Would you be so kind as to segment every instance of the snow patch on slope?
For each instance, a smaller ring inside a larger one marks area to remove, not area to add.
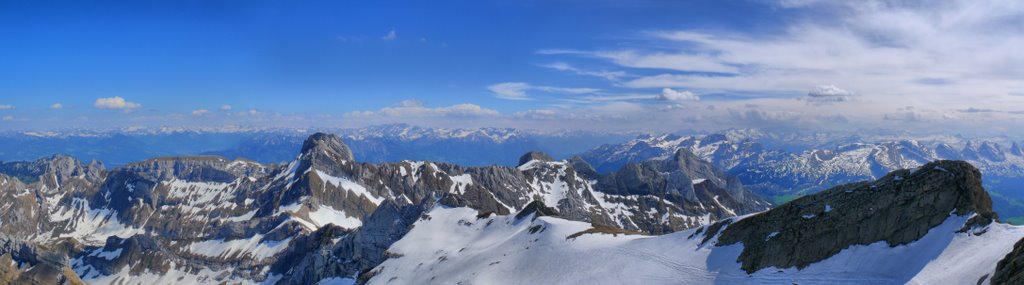
[[[377,197],[374,195],[363,186],[346,178],[337,177],[331,176],[319,170],[316,170],[316,174],[324,180],[325,182],[345,189],[356,195],[362,196],[368,199],[375,204],[378,205],[384,201],[384,198]]]

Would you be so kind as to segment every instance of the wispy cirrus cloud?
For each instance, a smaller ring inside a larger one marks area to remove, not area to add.
[[[678,52],[669,53],[663,52],[644,52],[632,50],[593,51],[548,49],[538,51],[538,53],[546,55],[573,55],[584,56],[608,60],[623,67],[650,69],[663,69],[683,71],[724,73],[736,73],[738,69],[716,59],[711,55],[695,53],[693,54]]]
[[[593,70],[580,68],[568,63],[562,62],[553,62],[555,63],[542,64],[539,66],[551,69],[568,72],[578,75],[585,76],[589,76],[601,78],[611,81],[617,81],[621,78],[628,76],[627,72],[621,71]]]
[[[1018,51],[1024,44],[1024,26],[1016,24],[1024,15],[1024,2],[999,0],[991,1],[954,0],[938,3],[926,1],[868,1],[846,2],[810,0],[762,1],[794,15],[781,29],[753,32],[741,30],[652,30],[634,35],[629,42],[606,48],[540,49],[538,53],[562,62],[599,62],[616,65],[621,71],[636,76],[620,77],[611,87],[639,90],[618,93],[651,93],[655,90],[672,90],[657,95],[656,99],[685,99],[736,100],[759,106],[760,112],[791,114],[809,120],[828,120],[856,127],[870,127],[882,122],[945,123],[980,126],[1019,123],[1023,120],[1018,112],[971,112],[976,117],[964,118],[965,110],[998,110],[1010,106],[1024,106],[1024,80],[1024,54]],[[733,122],[768,122],[764,113],[752,113],[730,103],[703,118],[744,117]],[[577,74],[574,64],[551,68]],[[709,94],[704,96],[676,96],[676,91]],[[920,107],[914,111],[896,110],[907,104]],[[626,98],[604,93],[609,98]]]
[[[624,67],[663,70],[667,72],[640,77],[623,84],[628,87],[641,88],[686,87],[709,90],[791,92],[795,95],[824,82],[866,90],[865,96],[891,96],[897,94],[916,96],[948,96],[961,99],[971,93],[1002,97],[1024,88],[1018,79],[1024,76],[1024,55],[1016,51],[1024,44],[1024,27],[1010,24],[1024,15],[1024,4],[1018,1],[946,1],[938,4],[920,1],[873,1],[823,5],[814,1],[784,1],[781,6],[802,9],[833,9],[840,16],[832,21],[809,17],[803,21],[797,21],[779,34],[712,33],[692,30],[646,32],[648,39],[658,43],[659,49],[649,50],[640,48],[590,51],[572,50],[541,50],[542,55],[574,55],[601,58]],[[726,73],[721,75],[709,75],[704,72]]]
[[[530,100],[532,99],[527,92],[530,91],[539,91],[548,93],[571,94],[577,95],[584,94],[591,94],[599,92],[601,89],[589,88],[573,88],[546,86],[538,86],[523,82],[504,82],[487,86],[487,89],[498,98],[510,100]]]
[[[375,111],[357,111],[346,113],[344,116],[348,118],[357,118],[370,119],[378,117],[399,118],[448,117],[476,117],[495,116],[499,114],[497,110],[485,108],[475,104],[465,103],[442,107],[430,107],[417,100],[404,100],[393,106],[389,107],[385,107]]]
[[[390,30],[387,34],[380,38],[383,40],[388,41],[389,41],[397,39],[397,34],[395,30]]]

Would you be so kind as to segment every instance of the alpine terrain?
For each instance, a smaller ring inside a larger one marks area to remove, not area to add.
[[[628,165],[603,176],[578,157],[557,161],[543,153],[531,152],[522,156],[517,167],[496,166],[470,167],[425,161],[374,164],[356,161],[352,150],[335,135],[318,133],[307,138],[295,159],[285,165],[266,164],[208,156],[154,158],[108,170],[99,162],[84,163],[71,157],[58,155],[29,162],[10,162],[0,165],[3,259],[10,259],[1,273],[10,282],[118,284],[229,283],[306,284],[346,278],[364,282],[372,280],[382,262],[402,256],[390,248],[420,223],[430,221],[433,212],[459,209],[473,212],[474,219],[462,222],[459,229],[491,219],[546,215],[614,232],[655,235],[677,232],[769,209],[771,204],[745,189],[736,179],[683,149],[664,159]]]

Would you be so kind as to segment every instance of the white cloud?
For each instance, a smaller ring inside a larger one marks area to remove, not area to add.
[[[507,82],[505,83],[500,83],[488,86],[487,89],[494,93],[498,98],[506,99],[511,100],[528,100],[529,98],[525,91],[529,89],[530,85],[526,83],[518,82]]]
[[[7,115],[8,116],[3,116],[2,119],[4,121],[13,121],[15,118],[13,116]]]
[[[696,53],[692,54],[680,52],[671,53],[661,52],[646,52],[634,50],[596,51],[562,50],[542,50],[538,53],[548,55],[577,55],[591,57],[608,60],[616,64],[626,67],[648,69],[658,69],[699,72],[730,73],[738,72],[737,68],[716,59],[713,55]]]
[[[551,118],[560,114],[560,112],[552,109],[531,109],[533,110],[522,111],[513,113],[514,118],[529,119],[546,119]]]
[[[807,96],[803,99],[811,103],[819,104],[841,102],[849,101],[854,94],[853,92],[842,89],[834,85],[819,85],[807,93]]]
[[[397,34],[395,30],[390,30],[386,35],[381,38],[383,40],[388,41],[397,39]]]
[[[582,94],[591,94],[599,92],[599,89],[591,88],[571,88],[547,86],[536,86],[522,82],[506,82],[488,86],[487,89],[493,93],[498,98],[510,100],[529,100],[531,99],[526,91],[533,90],[549,93],[555,93],[581,95]]]
[[[659,100],[672,101],[696,101],[700,99],[699,96],[690,91],[680,91],[674,90],[670,88],[664,88],[661,93],[658,97]]]
[[[627,74],[623,71],[592,70],[578,68],[570,64],[563,62],[557,62],[553,63],[540,65],[542,67],[553,69],[555,70],[569,72],[577,75],[599,77],[611,81],[616,81],[620,78],[627,76]]]
[[[743,103],[739,105],[727,105],[701,115],[706,120],[718,120],[720,128],[743,127],[747,124],[768,124],[772,118],[785,118],[799,123],[792,125],[842,124],[841,129],[878,128],[892,121],[942,123],[951,131],[952,126],[965,127],[956,132],[971,132],[1020,123],[1024,118],[1014,106],[1024,106],[1024,80],[1024,54],[1019,51],[1024,44],[1024,26],[1014,24],[1024,17],[1024,2],[1000,0],[988,1],[957,0],[936,2],[917,1],[855,1],[783,0],[770,2],[771,9],[783,9],[792,16],[779,27],[748,34],[741,30],[687,30],[646,32],[632,38],[632,42],[614,48],[593,50],[551,49],[538,52],[557,59],[577,57],[595,58],[620,67],[628,75],[611,84],[618,88],[687,90]],[[951,121],[952,115],[969,106],[978,109],[1005,110],[971,122]],[[745,110],[744,104],[757,104],[760,113],[734,111],[732,115],[721,113],[727,110]],[[544,67],[576,73],[571,64],[553,64]],[[917,106],[917,113],[898,112],[902,106]],[[678,98],[671,92],[663,92],[656,99]],[[814,105],[836,102],[829,108],[818,108]],[[917,127],[924,129],[936,127],[923,124]]]
[[[15,106],[11,105],[8,105],[0,104],[0,110],[10,110],[15,109]]]
[[[126,101],[124,98],[117,96],[113,97],[105,98],[98,98],[94,103],[94,107],[101,109],[122,109],[126,111],[139,108],[143,106],[137,103]]]
[[[234,114],[238,116],[261,117],[266,114],[256,109],[248,109],[250,110],[237,112]]]
[[[499,112],[495,110],[481,107],[480,105],[464,103],[443,107],[429,107],[416,100],[405,100],[392,107],[386,107],[376,111],[358,111],[346,113],[344,116],[350,118],[372,119],[387,118],[412,118],[435,117],[458,117],[462,118],[469,117],[475,117],[498,116]]]
[[[232,110],[232,106],[230,105],[222,105],[220,108],[220,110],[224,111],[228,111]]]
[[[50,108],[53,109],[58,110],[63,108],[63,106],[62,104],[58,102],[51,105]]]
[[[201,116],[209,115],[210,113],[210,111],[206,109],[196,109],[198,110],[194,110],[191,112],[192,116],[200,117]]]
[[[720,33],[712,34],[690,31],[657,32],[651,34],[665,45],[675,45],[680,53],[702,55],[715,62],[732,66],[744,66],[736,76],[709,76],[690,74],[664,74],[636,80],[625,84],[634,87],[648,87],[656,82],[669,86],[747,92],[781,91],[799,94],[807,87],[823,81],[856,88],[864,93],[881,98],[894,96],[943,97],[955,100],[972,101],[971,94],[985,94],[987,98],[1005,97],[1022,84],[1016,79],[1024,75],[1022,69],[1015,67],[1024,64],[1024,55],[1016,51],[1024,44],[1024,29],[1005,24],[1024,15],[1024,5],[1013,1],[946,1],[939,5],[911,2],[859,1],[855,3],[827,6],[838,16],[833,20],[798,21],[781,34],[751,35]],[[657,61],[671,61],[670,56],[657,56]]]

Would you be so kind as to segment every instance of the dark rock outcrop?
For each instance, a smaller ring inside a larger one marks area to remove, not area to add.
[[[521,166],[531,161],[536,160],[546,162],[550,162],[554,160],[554,159],[545,153],[535,151],[531,151],[521,156],[519,160],[518,166]]]
[[[579,156],[572,156],[567,160],[569,164],[573,167],[577,174],[586,179],[591,180],[596,180],[601,176],[597,172],[589,163]]]
[[[515,217],[517,219],[522,219],[531,215],[534,215],[534,218],[544,216],[558,216],[559,214],[557,210],[553,208],[546,206],[543,202],[539,201],[533,201],[521,210]]]
[[[1011,252],[1006,255],[1003,259],[999,261],[995,270],[990,280],[990,284],[994,285],[1015,284],[1024,284],[1024,238],[1015,243]]]
[[[936,161],[925,165],[918,169],[895,171],[876,181],[843,185],[812,195],[808,195],[760,214],[732,223],[722,231],[718,245],[743,244],[744,249],[738,259],[745,271],[752,272],[769,267],[785,268],[794,267],[801,268],[825,259],[853,245],[864,245],[884,241],[891,246],[903,245],[919,239],[931,229],[945,221],[952,214],[959,215],[978,214],[970,223],[986,224],[996,219],[991,200],[981,183],[981,174],[975,167],[963,161]]]

